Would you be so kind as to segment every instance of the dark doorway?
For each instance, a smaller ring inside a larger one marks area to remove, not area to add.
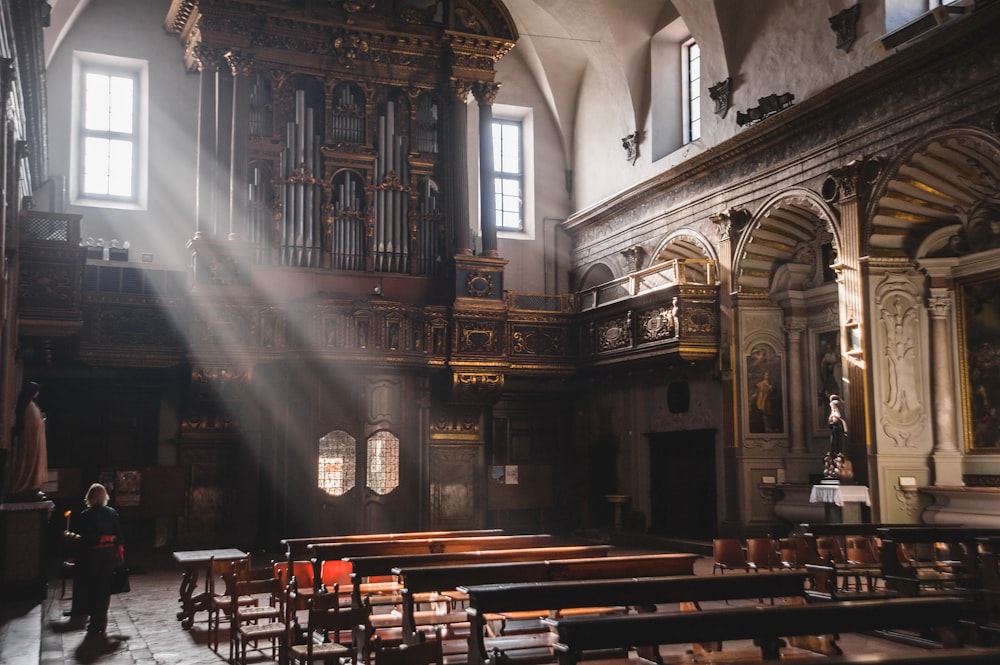
[[[715,430],[688,430],[684,431],[649,433],[650,453],[651,532],[660,535],[688,537],[709,540],[716,536],[717,520],[717,500],[715,450]]]

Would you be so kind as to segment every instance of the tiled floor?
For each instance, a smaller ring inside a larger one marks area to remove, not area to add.
[[[184,630],[176,618],[181,571],[168,552],[160,552],[130,561],[135,569],[131,579],[131,592],[113,596],[106,640],[86,640],[83,623],[71,624],[61,615],[70,605],[70,598],[60,599],[60,583],[56,578],[50,584],[47,598],[41,603],[0,603],[0,665],[28,665],[65,663],[87,665],[98,663],[113,665],[177,665],[219,664],[226,662],[229,653],[224,641],[221,657],[207,646],[206,617],[200,612],[191,630]],[[866,636],[846,635],[840,641],[846,653],[876,652],[909,650],[913,648]],[[711,574],[711,561],[703,558],[695,568],[698,574]],[[667,660],[683,657],[685,648],[664,651]],[[727,650],[734,652],[747,645],[727,644]],[[264,662],[259,656],[254,662]]]

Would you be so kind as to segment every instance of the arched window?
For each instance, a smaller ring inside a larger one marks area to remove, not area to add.
[[[382,495],[390,494],[399,484],[399,439],[390,432],[382,430],[372,434],[367,443],[367,478],[368,488],[377,494]]]
[[[355,486],[355,438],[340,430],[334,430],[320,438],[319,445],[318,468],[318,486],[330,496],[341,496],[350,490]]]

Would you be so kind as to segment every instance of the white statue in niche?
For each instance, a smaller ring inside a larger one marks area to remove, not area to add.
[[[888,307],[884,309],[882,322],[885,335],[885,352],[888,388],[883,402],[887,408],[902,414],[919,410],[917,352],[915,341],[915,334],[918,317],[916,308],[905,303],[902,297],[898,295],[893,297]]]

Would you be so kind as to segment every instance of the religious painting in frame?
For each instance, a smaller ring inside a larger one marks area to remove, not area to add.
[[[963,284],[960,290],[960,341],[963,397],[965,418],[966,448],[971,452],[1000,452],[1000,275],[986,280]]]
[[[813,396],[814,428],[816,434],[828,432],[828,423],[830,395],[837,394],[843,398],[843,372],[840,342],[840,333],[839,328],[825,331],[817,332],[813,337],[813,364],[812,371],[815,377],[815,388]]]
[[[784,432],[782,369],[781,357],[770,344],[759,342],[752,346],[746,358],[748,407],[748,430],[750,434],[772,434]]]

